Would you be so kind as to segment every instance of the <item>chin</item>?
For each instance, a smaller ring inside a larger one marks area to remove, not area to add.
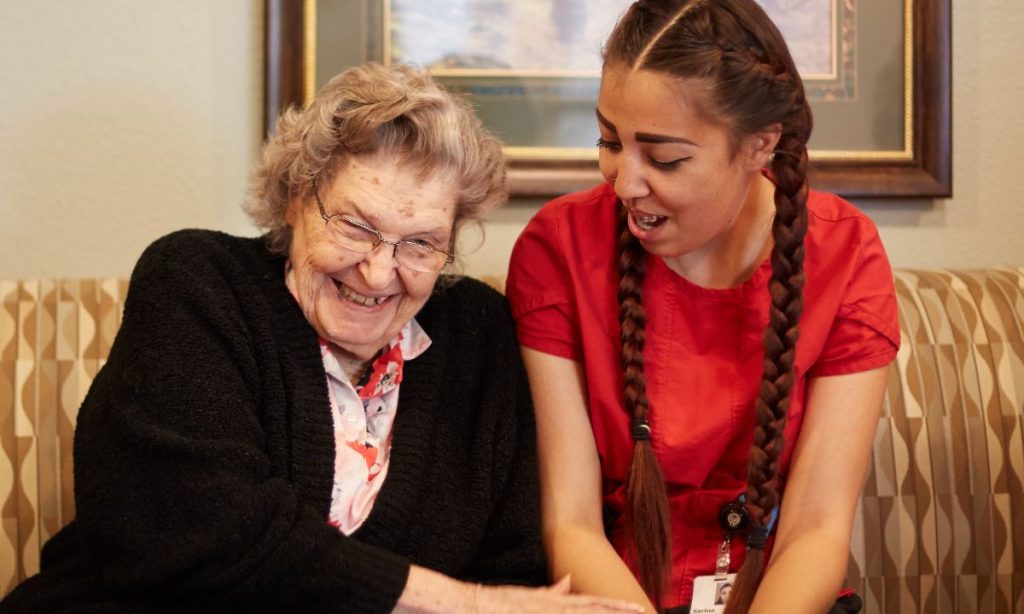
[[[666,242],[638,240],[645,251],[652,255],[664,258],[676,257],[685,254],[689,250],[685,250],[685,246],[680,246]]]
[[[337,344],[344,352],[360,360],[368,361],[374,358],[384,344],[383,343],[379,345],[363,345]]]
[[[386,341],[379,341],[376,339],[347,339],[329,338],[330,343],[347,354],[361,360],[371,360],[386,343]]]
[[[360,359],[367,360],[373,357],[381,347],[385,345],[389,339],[384,336],[385,331],[372,331],[362,327],[348,325],[340,327],[333,328],[324,325],[320,329],[322,337],[330,343],[350,355]]]

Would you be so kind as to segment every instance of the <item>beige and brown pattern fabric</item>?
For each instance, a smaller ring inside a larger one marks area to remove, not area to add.
[[[1024,613],[1024,280],[1024,269],[990,269],[974,271],[896,271],[903,345],[891,370],[884,414],[877,431],[873,462],[855,523],[848,581],[864,597],[866,613]],[[0,596],[38,569],[40,545],[74,515],[71,475],[71,437],[78,406],[108,352],[119,322],[126,284],[122,279],[0,282],[0,539]],[[504,281],[496,277],[487,281],[500,288]]]
[[[96,373],[104,363],[120,321],[127,282],[117,279],[67,280],[0,281],[0,519],[0,596],[5,594],[22,579],[38,570],[41,545],[74,516],[71,461],[72,437],[77,411]]]
[[[883,418],[877,431],[872,467],[863,493],[854,536],[848,580],[865,598],[867,612],[949,612],[972,613],[1024,612],[1024,444],[1022,440],[1024,393],[1024,269],[974,271],[899,271],[895,274],[903,344],[890,374]]]

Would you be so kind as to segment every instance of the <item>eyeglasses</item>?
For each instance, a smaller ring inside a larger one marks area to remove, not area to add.
[[[331,240],[344,249],[358,253],[370,253],[383,242],[394,247],[393,256],[399,264],[413,271],[432,273],[439,272],[445,265],[454,261],[454,253],[442,250],[421,239],[392,241],[384,238],[379,230],[366,223],[344,214],[328,214],[319,196],[315,179],[313,190],[320,214],[325,222],[327,233]]]

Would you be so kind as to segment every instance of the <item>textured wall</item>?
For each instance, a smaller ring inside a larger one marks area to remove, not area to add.
[[[1024,5],[1004,0],[953,0],[953,94],[954,198],[930,202],[890,203],[860,203],[878,223],[892,259],[897,266],[980,266],[1010,264],[1018,265],[1024,262],[1024,191],[1022,154],[1018,147],[1024,139],[1024,116],[1019,107],[1024,99],[1024,49],[1019,36],[1024,27]]]
[[[239,208],[248,171],[258,152],[261,120],[262,0],[52,0],[48,2],[0,0],[0,277],[125,275],[146,243],[174,228],[197,226],[252,233]],[[1016,147],[1024,136],[1024,118],[1018,108],[1024,97],[1024,73],[1017,33],[1024,30],[1024,13],[1017,2],[1002,0],[954,0],[954,198],[933,201],[859,202],[878,221],[895,266],[984,266],[1024,262],[1024,184],[1020,181],[1021,155]],[[466,257],[468,273],[503,272],[510,244],[538,203],[525,202],[496,213],[488,225],[486,244]],[[473,248],[479,238],[468,232],[463,248]]]
[[[249,169],[258,151],[262,108],[262,0],[0,0],[0,258],[0,277],[127,275],[142,249],[155,238],[177,228],[195,226],[250,232],[239,206]]]

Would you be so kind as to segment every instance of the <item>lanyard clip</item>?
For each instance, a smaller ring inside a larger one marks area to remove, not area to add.
[[[715,575],[716,579],[720,580],[724,579],[728,573],[731,559],[730,552],[731,534],[727,534],[725,539],[720,546],[718,556],[716,560],[716,566]]]
[[[750,516],[745,506],[740,500],[726,502],[720,509],[718,516],[719,525],[728,534],[745,530],[749,526],[750,520]]]

